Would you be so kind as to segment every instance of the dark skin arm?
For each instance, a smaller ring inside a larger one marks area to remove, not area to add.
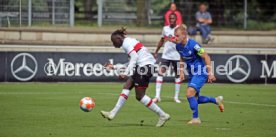
[[[158,52],[163,45],[165,41],[164,38],[161,38],[158,44],[154,54],[155,59],[157,59],[158,55]]]
[[[154,54],[155,59],[157,59],[158,55],[158,52],[162,46],[163,46],[164,42],[168,41],[172,42],[176,44],[177,43],[175,38],[171,37],[172,38],[168,38],[164,39],[166,38],[161,38],[158,44]]]

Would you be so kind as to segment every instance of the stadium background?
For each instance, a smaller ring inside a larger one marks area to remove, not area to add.
[[[218,77],[218,83],[229,83],[208,85],[204,89],[206,94],[226,96],[226,112],[222,115],[213,116],[209,106],[202,106],[202,113],[207,121],[203,121],[203,127],[189,127],[184,124],[185,120],[189,119],[189,111],[184,92],[186,81],[182,87],[182,100],[185,104],[175,105],[171,101],[172,92],[164,92],[164,101],[160,105],[176,116],[162,131],[152,128],[152,115],[141,107],[131,98],[128,105],[124,108],[115,122],[109,123],[100,118],[98,112],[102,109],[110,108],[115,102],[120,91],[121,83],[115,76],[107,77],[97,73],[105,62],[111,59],[116,63],[125,63],[127,60],[121,50],[113,48],[110,41],[110,33],[122,26],[127,26],[129,36],[135,37],[153,52],[160,38],[164,18],[164,14],[169,7],[170,0],[84,0],[0,0],[0,105],[0,136],[87,136],[91,135],[106,136],[125,136],[119,131],[126,130],[126,136],[154,135],[163,136],[175,136],[190,135],[186,131],[190,131],[196,136],[221,136],[221,132],[226,136],[275,136],[276,120],[274,116],[275,112],[276,54],[276,2],[269,0],[264,1],[256,0],[209,0],[203,1],[195,0],[174,0],[182,14],[184,23],[188,26],[195,25],[194,15],[200,2],[207,2],[213,17],[212,34],[215,39],[212,43],[204,46],[218,65],[226,65],[231,58],[235,65],[239,59],[241,64],[235,66],[251,72],[248,76],[238,73],[232,78],[245,80],[236,81],[226,76]],[[96,99],[96,109],[90,114],[85,114],[78,109],[78,101],[84,96],[90,96]],[[91,75],[84,75],[82,71],[78,77],[75,67],[77,63],[92,64]],[[51,59],[56,65],[64,59],[65,65],[74,68],[60,69],[55,73],[48,64]],[[22,71],[18,73],[13,72],[21,66],[25,57],[27,66],[31,68],[32,72]],[[164,91],[172,90],[173,75],[169,74],[166,78],[168,84],[164,85]],[[145,126],[141,127],[140,119],[141,115],[150,117],[145,119]],[[148,94],[154,96],[154,82],[149,89]],[[202,38],[198,35],[193,38],[200,42]],[[79,81],[99,83],[70,83]],[[89,124],[82,124],[87,122],[86,119],[90,119]],[[140,113],[130,107],[134,106]],[[128,111],[131,117],[127,116]]]

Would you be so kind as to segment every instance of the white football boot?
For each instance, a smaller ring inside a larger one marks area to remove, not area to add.
[[[201,120],[198,118],[194,118],[191,120],[186,124],[196,125],[201,124]]]
[[[102,111],[100,112],[102,116],[110,121],[113,119],[114,119],[115,115],[110,112]]]
[[[174,98],[174,101],[177,103],[181,103],[181,102],[178,98]]]
[[[167,121],[170,119],[170,115],[166,113],[165,114],[164,116],[160,116],[158,121],[156,125],[156,127],[160,127],[164,126],[164,125],[166,122]]]

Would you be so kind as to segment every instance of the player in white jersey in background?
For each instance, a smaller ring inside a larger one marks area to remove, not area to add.
[[[156,113],[160,117],[156,125],[158,128],[164,125],[166,121],[170,119],[170,115],[166,113],[156,104],[152,100],[149,96],[145,95],[146,90],[148,86],[150,79],[154,70],[154,65],[156,61],[150,52],[140,42],[133,38],[126,37],[126,32],[124,28],[121,29],[114,31],[111,36],[111,40],[115,48],[122,48],[125,52],[125,53],[129,55],[130,59],[129,64],[126,69],[124,73],[119,75],[119,79],[124,79],[128,77],[126,84],[125,84],[118,100],[114,108],[109,112],[101,111],[101,115],[109,120],[113,119],[124,104],[128,97],[131,89],[135,86],[136,99],[152,111]],[[111,68],[113,66],[105,66]],[[133,74],[130,73],[133,72]]]
[[[164,45],[164,47],[161,62],[159,69],[158,75],[156,79],[156,94],[154,99],[152,100],[155,102],[160,102],[161,100],[160,93],[161,95],[161,88],[163,81],[163,77],[166,72],[166,71],[172,64],[175,74],[175,90],[174,101],[177,103],[181,103],[180,99],[179,101],[179,96],[181,81],[177,72],[177,65],[180,59],[179,53],[176,50],[175,45],[177,44],[173,43],[175,37],[174,36],[174,31],[178,26],[176,25],[176,21],[177,19],[175,14],[173,13],[169,15],[169,17],[170,25],[166,26],[163,27],[162,36],[159,42],[156,50],[154,55],[156,59],[158,55],[158,52],[163,45]]]

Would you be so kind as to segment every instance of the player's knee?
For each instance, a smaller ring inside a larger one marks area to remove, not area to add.
[[[132,79],[128,79],[126,83],[124,84],[123,89],[127,89],[131,90],[134,86]]]
[[[195,96],[196,91],[194,90],[196,89],[190,87],[187,89],[186,96],[188,98]]]
[[[193,97],[193,95],[192,94],[187,92],[186,95],[187,98]]]
[[[131,85],[125,84],[123,87],[123,89],[126,89],[130,90],[134,87]]]
[[[163,68],[161,65],[161,69],[160,67],[158,75],[163,76],[166,71],[166,69],[163,65]]]

